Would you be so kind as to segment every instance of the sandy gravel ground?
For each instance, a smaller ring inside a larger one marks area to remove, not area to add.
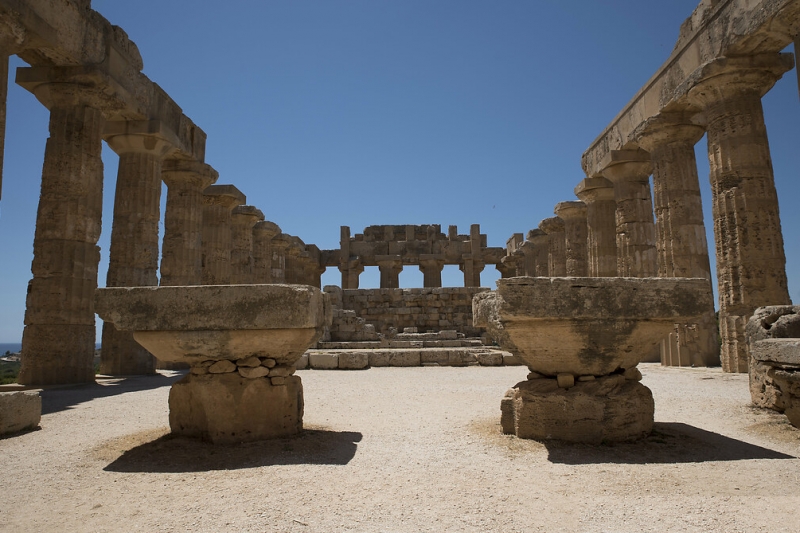
[[[43,392],[45,413],[39,430],[0,441],[0,531],[21,532],[78,531],[447,532],[793,532],[800,531],[800,431],[790,426],[783,416],[748,407],[747,376],[724,374],[718,369],[672,369],[643,363],[644,383],[653,390],[656,402],[656,427],[652,436],[638,443],[597,447],[524,441],[499,433],[499,402],[506,389],[527,375],[524,367],[480,368],[378,368],[362,371],[299,371],[305,385],[305,433],[298,438],[221,448],[168,435],[167,394],[174,376],[142,378]]]

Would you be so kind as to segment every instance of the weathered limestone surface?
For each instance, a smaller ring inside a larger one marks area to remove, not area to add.
[[[499,315],[499,310],[500,300],[496,291],[487,291],[475,295],[472,300],[473,312],[473,321],[475,326],[485,328],[489,337],[500,347],[515,355],[519,356],[519,350],[513,342],[504,327]]]
[[[575,194],[587,207],[587,247],[588,275],[592,277],[617,277],[617,254],[615,213],[616,209],[613,184],[605,178],[597,177],[584,179],[575,189]]]
[[[551,217],[541,221],[538,228],[548,235],[548,276],[553,277],[562,277],[566,275],[566,247],[565,224],[563,220],[558,217]]]
[[[527,253],[531,255],[532,259],[530,264],[526,259],[526,274],[537,277],[549,277],[550,237],[542,230],[537,228],[531,230],[527,233],[526,240],[530,245],[530,249]],[[532,268],[534,272],[527,272]]]
[[[272,266],[273,258],[272,239],[276,236],[281,233],[280,227],[274,223],[269,221],[259,221],[253,227],[253,283],[272,283]]]
[[[587,214],[587,206],[583,202],[577,201],[559,202],[555,207],[554,213],[564,221],[565,241],[565,276],[574,277],[583,277],[588,276],[588,256],[587,245],[588,237]]]
[[[231,217],[231,238],[232,242],[231,257],[231,284],[254,284],[253,271],[253,228],[259,222],[264,220],[264,216],[260,209],[253,206],[239,205],[233,209]]]
[[[24,430],[36,428],[40,424],[42,407],[41,398],[38,391],[15,391],[13,392],[0,392],[0,435],[5,435],[19,432]]]
[[[786,347],[782,348],[763,342],[773,340],[788,341],[800,339],[800,306],[790,306],[769,306],[757,309],[749,320],[745,329],[750,353],[749,376],[751,397],[754,405],[783,412],[791,405],[790,397],[793,386],[787,375],[787,367],[792,368],[792,360],[780,357],[781,349],[791,350],[794,345],[790,342]],[[800,377],[800,361],[794,371],[796,377]],[[800,401],[795,402],[800,406]]]
[[[233,185],[212,185],[205,189],[203,195],[204,200],[202,241],[203,269],[202,281],[206,285],[228,285],[231,280],[231,253],[232,247],[231,218],[233,208],[246,202],[246,196]]]

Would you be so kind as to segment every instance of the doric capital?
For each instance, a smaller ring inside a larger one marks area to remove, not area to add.
[[[261,239],[270,240],[281,233],[281,229],[278,225],[273,222],[269,221],[261,221],[256,223],[253,227],[254,236]]]
[[[201,189],[205,189],[217,181],[219,176],[218,172],[209,165],[195,160],[171,159],[165,159],[162,164],[162,180],[170,187],[175,186],[190,185]]]
[[[561,218],[557,217],[551,217],[542,220],[539,224],[539,229],[547,234],[561,233],[565,232],[565,226],[564,222]]]
[[[528,233],[525,240],[536,246],[547,244],[549,240],[548,234],[540,229],[531,229]]]
[[[91,107],[102,111],[107,117],[126,107],[126,103],[131,97],[123,87],[106,72],[94,66],[75,66],[63,67],[22,67],[17,69],[16,83],[32,93],[48,110],[81,106]]]
[[[173,152],[180,143],[176,134],[172,131],[161,121],[112,121],[105,124],[104,138],[112,150],[119,155],[127,153],[148,153],[163,158]]]
[[[792,54],[777,54],[771,53],[738,57],[725,57],[719,58],[703,66],[684,83],[689,86],[688,97],[691,103],[701,109],[705,109],[721,101],[745,94],[756,94],[763,97],[784,74],[794,67],[794,59]]]
[[[556,204],[554,210],[554,214],[563,220],[586,218],[587,216],[587,207],[585,203],[581,201],[566,201]]]
[[[206,188],[203,192],[203,200],[205,206],[218,205],[231,209],[246,202],[246,196],[233,185],[213,185]]]
[[[280,233],[273,237],[271,243],[272,246],[275,251],[281,254],[285,254],[291,244],[289,238],[290,236],[284,233]]]
[[[642,149],[652,152],[658,147],[676,143],[683,143],[692,145],[696,144],[705,133],[705,128],[692,122],[690,113],[662,113],[645,121],[636,134],[637,142]]]
[[[601,174],[613,183],[616,184],[624,182],[640,182],[647,181],[652,173],[652,161],[649,153],[643,150],[611,150],[601,163]]]
[[[573,191],[579,199],[588,205],[597,201],[605,201],[614,200],[613,184],[608,180],[602,177],[593,177],[582,180]]]
[[[262,211],[254,206],[248,205],[238,205],[232,209],[232,219],[234,223],[240,223],[244,225],[254,225],[258,222],[264,220],[264,215]]]

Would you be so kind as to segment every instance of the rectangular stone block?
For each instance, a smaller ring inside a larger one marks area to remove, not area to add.
[[[349,351],[338,354],[338,369],[366,369],[369,365],[369,352],[365,351]]]
[[[482,366],[503,366],[503,353],[497,350],[488,350],[486,351],[480,351],[476,353],[477,361]]]
[[[751,352],[752,357],[757,361],[776,364],[780,366],[796,366],[800,370],[800,339],[794,338],[775,338],[769,339],[759,340],[752,345]]]
[[[41,413],[42,407],[41,398],[38,391],[16,391],[12,392],[0,392],[0,436],[38,427],[41,419]]]
[[[314,352],[309,352],[308,357],[308,363],[310,368],[315,369],[338,369],[339,365],[338,360],[338,354]]]
[[[520,358],[515,355],[508,352],[503,352],[502,359],[503,357],[503,366],[520,366],[524,365],[524,363],[521,358]]]
[[[307,353],[304,353],[295,363],[294,367],[298,370],[306,369],[308,367],[308,363],[309,357]]]

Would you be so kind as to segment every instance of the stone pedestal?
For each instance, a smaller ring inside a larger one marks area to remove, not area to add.
[[[246,202],[246,196],[233,185],[213,185],[204,189],[203,198],[204,203],[203,214],[202,248],[203,256],[203,271],[202,280],[204,285],[228,285],[231,280],[231,252],[232,248],[231,217],[233,208]]]
[[[616,208],[617,275],[623,277],[654,277],[657,273],[657,256],[655,246],[655,231],[649,177],[652,171],[652,165],[649,153],[642,151],[621,150],[611,152],[604,166],[603,175],[614,184],[614,196]]]
[[[755,309],[760,306],[790,304],[785,266],[784,243],[781,230],[777,195],[761,102],[761,98],[793,63],[790,56],[769,54],[762,56],[718,59],[704,68],[705,79],[692,88],[689,94],[691,101],[703,110],[707,121],[707,132],[720,306],[721,360],[725,372],[747,372],[749,363],[745,338],[745,324]]]
[[[587,205],[587,247],[588,277],[617,277],[616,223],[615,218],[616,207],[613,184],[606,179],[601,177],[583,179],[575,189],[576,196]]]
[[[231,216],[231,239],[232,243],[231,254],[231,284],[253,284],[253,228],[256,224],[264,219],[263,213],[257,208],[253,206],[240,205],[233,208]]]
[[[281,228],[274,223],[269,221],[259,221],[253,227],[253,283],[264,284],[273,283],[272,278],[272,259],[273,255],[272,244],[272,239],[276,236],[281,233]]]
[[[587,225],[587,207],[583,202],[577,201],[569,201],[556,204],[554,211],[557,216],[564,221],[565,241],[565,276],[574,277],[583,277],[588,276],[587,249],[588,230]]]
[[[566,275],[566,252],[565,225],[563,220],[558,217],[551,217],[541,221],[538,228],[548,235],[548,276],[553,277],[562,277]]]

